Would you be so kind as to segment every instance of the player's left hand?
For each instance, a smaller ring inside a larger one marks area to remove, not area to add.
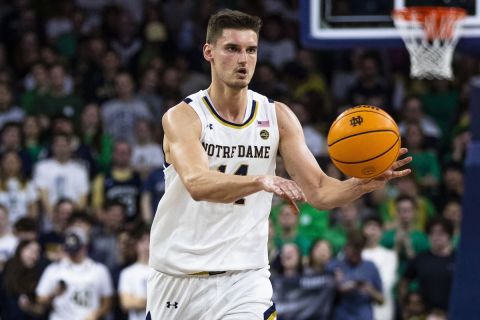
[[[374,178],[368,179],[359,179],[363,185],[365,192],[370,192],[381,188],[389,181],[393,179],[402,177],[407,175],[411,173],[411,169],[396,170],[406,165],[412,161],[412,157],[410,156],[405,158],[397,160],[393,163],[391,167],[382,174]],[[401,148],[399,152],[399,157],[407,153],[409,149],[405,148]]]

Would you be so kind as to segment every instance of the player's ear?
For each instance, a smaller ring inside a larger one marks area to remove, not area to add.
[[[211,62],[213,59],[212,49],[212,45],[208,43],[205,43],[203,47],[203,55],[206,61]]]

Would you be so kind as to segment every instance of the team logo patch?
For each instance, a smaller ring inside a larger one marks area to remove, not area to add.
[[[260,131],[260,137],[265,140],[267,140],[269,138],[269,134],[268,130],[264,129]]]

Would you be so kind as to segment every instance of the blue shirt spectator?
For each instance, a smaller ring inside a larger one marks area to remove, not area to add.
[[[382,282],[378,271],[373,262],[361,259],[361,251],[365,244],[365,239],[361,233],[354,233],[350,235],[344,250],[344,258],[332,261],[327,267],[327,270],[334,272],[337,284],[337,289],[340,293],[339,297],[339,301],[335,308],[333,320],[374,320],[372,303],[376,302],[383,303],[382,290]]]

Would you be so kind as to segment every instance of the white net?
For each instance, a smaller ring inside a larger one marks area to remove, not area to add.
[[[455,47],[459,39],[462,28],[462,23],[464,15],[459,15],[458,9],[452,10],[451,14],[448,10],[440,10],[436,8],[430,11],[422,10],[417,12],[416,10],[410,10],[401,14],[394,13],[393,18],[395,25],[399,32],[410,54],[411,72],[411,77],[415,78],[438,79],[453,79],[453,74],[451,64]]]

